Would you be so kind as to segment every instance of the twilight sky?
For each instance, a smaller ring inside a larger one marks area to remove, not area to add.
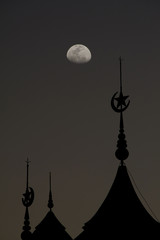
[[[130,155],[126,163],[144,197],[150,205],[156,215],[160,220],[160,110],[159,106],[160,100],[160,2],[156,0],[109,0],[53,0],[40,0],[24,1],[1,1],[0,8],[0,105],[0,159],[1,163],[0,174],[1,203],[0,208],[0,240],[20,239],[24,218],[25,209],[21,201],[22,194],[25,190],[26,168],[26,157],[30,158],[30,185],[35,191],[35,200],[30,209],[30,216],[32,231],[47,213],[48,191],[49,186],[48,175],[50,170],[52,174],[52,185],[54,204],[54,212],[71,236],[75,237],[81,232],[81,228],[97,211],[106,196],[115,177],[119,162],[114,155],[119,127],[119,115],[111,110],[110,102],[112,95],[119,90],[119,55],[123,57],[123,91],[125,95],[130,95],[131,104],[124,114],[125,128]],[[78,65],[69,62],[66,58],[66,51],[75,43],[81,43],[87,46],[92,54],[92,59],[88,64]]]

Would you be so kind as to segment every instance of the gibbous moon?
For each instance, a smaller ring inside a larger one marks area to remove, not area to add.
[[[89,49],[85,46],[81,44],[76,44],[69,48],[69,50],[67,52],[67,58],[69,61],[74,63],[81,64],[89,62],[91,59],[91,53]]]

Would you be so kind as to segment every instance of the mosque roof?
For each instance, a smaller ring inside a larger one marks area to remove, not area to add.
[[[35,229],[35,230],[32,235],[32,239],[35,240],[39,240],[43,239],[48,240],[55,240],[53,239],[60,240],[71,240],[71,238],[67,232],[66,233],[65,228],[60,222],[52,211],[50,210],[44,218],[38,225]]]
[[[127,167],[124,165],[120,165],[118,169],[115,179],[108,194],[106,198],[96,213],[83,227],[84,231],[75,239],[78,240],[84,239],[85,240],[90,239],[95,236],[99,238],[100,237],[112,237],[113,240],[115,236],[116,237],[122,237],[127,240],[129,236],[128,233],[135,237],[147,237],[160,236],[160,223],[155,220],[148,212],[143,205],[136,193],[128,174]]]
[[[130,103],[129,96],[124,96],[122,89],[122,81],[121,56],[120,59],[120,90],[118,98],[117,95],[118,91],[112,96],[111,103],[112,109],[116,112],[120,114],[120,125],[118,138],[117,145],[117,149],[115,153],[116,158],[120,161],[120,165],[117,172],[115,179],[107,196],[102,204],[98,210],[95,214],[83,227],[84,231],[75,239],[78,240],[105,239],[115,239],[117,238],[125,240],[128,239],[136,239],[140,238],[145,239],[155,239],[160,236],[160,223],[153,218],[148,212],[143,205],[138,196],[133,186],[128,173],[127,168],[123,161],[129,157],[129,152],[127,149],[127,142],[125,138],[124,130],[123,113],[128,107]]]
[[[48,208],[50,209],[46,216],[44,218],[38,225],[32,235],[32,240],[70,240],[72,239],[69,235],[65,230],[65,228],[60,222],[55,215],[52,210],[53,206],[54,206],[52,198],[51,185],[51,172],[50,175],[50,179],[49,177],[50,187],[49,193]]]

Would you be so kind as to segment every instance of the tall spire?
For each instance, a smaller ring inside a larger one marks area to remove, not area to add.
[[[27,163],[27,167],[26,184],[26,191],[23,195],[22,202],[23,204],[26,208],[25,212],[24,221],[23,231],[21,235],[22,240],[30,240],[31,238],[31,234],[30,229],[31,229],[30,225],[29,216],[29,212],[28,208],[32,205],[34,198],[34,192],[32,188],[28,186],[29,176],[29,162],[28,157],[26,163]]]
[[[53,202],[52,197],[51,184],[51,171],[49,174],[49,194],[48,207],[50,210],[51,211],[54,205]]]
[[[113,110],[116,112],[120,113],[120,126],[118,138],[117,145],[117,149],[115,153],[116,157],[121,161],[121,165],[123,165],[124,162],[123,161],[127,159],[129,155],[129,153],[127,149],[127,144],[125,138],[124,130],[123,115],[123,111],[125,111],[128,107],[130,103],[130,99],[127,104],[126,101],[129,96],[125,96],[123,95],[122,86],[122,61],[121,57],[119,58],[120,64],[120,90],[119,97],[116,97],[116,96],[118,92],[116,92],[113,96],[111,100],[111,105]],[[117,103],[116,107],[115,105],[115,100]]]

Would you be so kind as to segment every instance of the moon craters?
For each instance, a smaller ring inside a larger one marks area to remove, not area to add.
[[[84,45],[80,44],[76,44],[69,48],[68,52],[67,50],[67,55],[66,55],[68,60],[73,63],[81,64],[89,62],[91,59],[91,53],[89,49]]]

